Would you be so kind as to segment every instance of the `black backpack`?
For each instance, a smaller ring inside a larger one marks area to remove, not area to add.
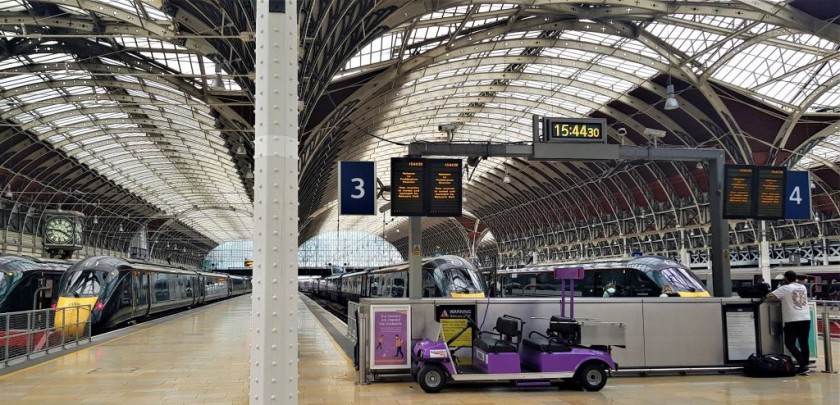
[[[743,369],[744,375],[751,377],[788,377],[796,374],[794,365],[790,356],[783,354],[773,354],[761,355],[751,354],[747,360]]]

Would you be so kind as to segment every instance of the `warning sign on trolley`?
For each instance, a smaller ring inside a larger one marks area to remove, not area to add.
[[[465,330],[456,340],[450,343],[450,347],[472,347],[472,339],[473,335],[472,327],[469,327],[467,319],[475,319],[476,305],[437,305],[435,311],[435,317],[441,326],[441,333],[446,341],[458,335],[461,331]]]

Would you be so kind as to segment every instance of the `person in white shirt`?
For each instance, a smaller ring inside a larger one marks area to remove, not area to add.
[[[770,293],[765,297],[769,301],[781,301],[782,309],[782,316],[784,323],[784,334],[785,346],[797,361],[798,366],[797,374],[807,374],[809,370],[809,336],[811,318],[808,304],[806,287],[796,281],[796,273],[788,270],[784,275],[786,283]],[[796,346],[797,341],[799,346]]]

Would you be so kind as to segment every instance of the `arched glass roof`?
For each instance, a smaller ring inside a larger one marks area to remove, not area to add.
[[[441,124],[456,124],[454,142],[526,142],[532,139],[532,115],[572,117],[607,116],[640,133],[644,128],[661,126],[676,134],[686,134],[683,146],[704,146],[689,136],[697,129],[661,111],[666,90],[662,80],[674,81],[682,111],[700,123],[716,121],[715,109],[723,115],[724,131],[739,132],[750,144],[730,144],[732,159],[751,161],[752,141],[771,147],[770,158],[780,165],[789,154],[799,167],[835,166],[840,131],[827,128],[805,148],[793,141],[795,125],[805,116],[840,112],[840,57],[840,27],[829,19],[823,20],[793,7],[787,1],[699,2],[546,2],[443,2],[439,6],[394,0],[377,27],[380,33],[353,51],[331,78],[339,86],[358,78],[371,78],[344,101],[351,108],[343,117],[333,112],[323,126],[312,129],[308,143],[322,142],[340,128],[351,141],[341,149],[335,160],[374,160],[381,179],[389,179],[389,157],[405,154],[405,144],[415,141],[444,141],[447,137],[436,129]],[[496,191],[505,173],[519,172],[523,163],[492,158],[475,168],[466,184],[466,196],[484,208],[509,197]],[[745,117],[727,105],[734,98],[725,92],[752,99],[784,123],[777,132],[755,139],[742,128]],[[561,179],[567,168],[534,164],[520,176],[525,190],[538,187],[548,179]],[[321,201],[333,201],[337,196],[328,187]],[[702,105],[692,98],[698,93],[706,99]],[[333,111],[343,111],[340,102]]]
[[[238,162],[233,150],[250,142],[252,125],[233,112],[229,97],[245,96],[238,75],[228,73],[231,62],[219,54],[218,45],[213,43],[230,37],[241,43],[240,33],[225,35],[209,25],[204,32],[195,32],[183,22],[191,12],[178,9],[176,2],[128,0],[43,1],[5,0],[0,1],[0,14],[6,19],[0,26],[4,47],[0,60],[0,119],[19,130],[33,135],[151,204],[164,215],[172,216],[217,242],[251,237],[251,199],[244,180],[251,167]]]

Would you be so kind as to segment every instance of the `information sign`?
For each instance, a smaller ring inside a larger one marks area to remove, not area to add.
[[[786,219],[797,220],[809,220],[812,216],[812,208],[810,183],[810,173],[807,171],[787,171],[785,181],[785,194],[784,210]]]
[[[756,185],[755,189],[756,207],[754,217],[758,219],[771,220],[783,219],[785,216],[784,210],[785,192],[785,167],[761,166],[756,166]]]
[[[594,118],[561,118],[547,117],[543,119],[544,142],[576,142],[599,143],[606,143],[607,135],[607,126],[606,119]]]
[[[367,161],[341,161],[339,164],[339,211],[341,215],[375,215],[376,192],[375,169],[375,163]]]
[[[758,339],[755,306],[744,304],[728,304],[723,306],[724,320],[724,330],[726,342],[725,353],[725,363],[745,361],[752,354],[758,352]]]
[[[391,158],[391,216],[420,216],[424,215],[424,205],[426,187],[425,182],[425,159],[401,157],[402,158]]]
[[[428,203],[428,210],[425,216],[436,217],[448,217],[452,216],[456,217],[462,215],[462,161],[459,159],[427,159],[426,161],[429,184]]]
[[[754,210],[753,203],[754,195],[753,191],[755,166],[743,165],[725,165],[724,186],[724,197],[723,218],[728,219],[743,219],[752,218]]]

